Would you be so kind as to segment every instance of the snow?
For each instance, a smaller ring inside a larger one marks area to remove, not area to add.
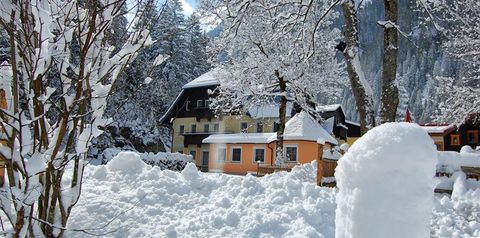
[[[429,237],[430,233],[428,226],[430,221],[433,204],[435,166],[437,159],[436,149],[432,140],[427,133],[416,124],[408,123],[387,123],[372,129],[354,143],[347,153],[339,161],[335,173],[338,188],[336,218],[336,237],[366,237],[370,238],[381,237]]]
[[[343,152],[347,152],[349,150],[350,146],[348,143],[342,143],[344,144],[340,145],[339,149],[345,151]]]
[[[326,149],[327,150],[323,150],[323,154],[322,158],[332,160],[336,160],[338,161],[342,156],[342,154],[341,154],[337,151],[336,150]]]
[[[91,166],[85,168],[85,177],[82,197],[74,208],[69,225],[69,229],[91,228],[90,232],[106,237],[268,237],[334,237],[335,189],[322,188],[315,185],[315,163],[295,167],[291,173],[282,172],[259,178],[251,176],[234,176],[214,173],[210,174],[198,172],[193,164],[189,164],[181,173],[148,166],[133,176],[125,176],[126,171],[120,170],[111,171],[109,165]],[[66,237],[86,237],[85,233],[69,231]],[[97,179],[95,175],[102,174],[102,179]],[[110,162],[116,164],[115,160],[121,158],[117,157]],[[105,229],[95,229],[105,226]]]
[[[312,163],[294,167],[291,173],[281,172],[259,178],[251,176],[234,176],[222,174],[197,172],[193,164],[189,164],[181,173],[161,169],[157,167],[146,166],[134,176],[125,176],[126,170],[110,170],[110,165],[88,165],[85,169],[85,177],[79,202],[73,209],[68,226],[67,237],[94,237],[70,229],[90,229],[89,232],[105,237],[258,237],[320,237],[331,238],[335,237],[335,203],[336,189],[326,188],[316,186],[316,163]],[[455,199],[440,195],[435,196],[430,226],[433,237],[480,237],[480,190],[468,190]],[[408,193],[401,197],[414,201],[415,195]],[[371,228],[372,236],[382,227]],[[332,176],[324,181],[336,181]],[[415,220],[414,213],[408,216]],[[392,237],[393,231],[385,237]],[[117,157],[110,162],[116,163]],[[381,202],[377,197],[374,202]]]
[[[336,111],[339,108],[341,108],[341,104],[332,104],[330,105],[319,105],[316,107],[317,111],[324,112]]]
[[[349,124],[357,126],[361,126],[360,125],[359,123],[347,120],[345,121],[348,125]]]
[[[335,118],[333,117],[330,118],[326,120],[322,123],[322,127],[329,133],[333,133],[334,123]]]
[[[322,126],[321,124],[316,121],[306,112],[302,111],[303,112],[298,113],[287,122],[285,126],[284,135],[284,140],[305,140],[316,141],[319,143],[323,143],[327,142],[333,144],[338,144],[337,140],[330,135]],[[268,142],[276,141],[277,137],[276,134],[268,138]]]
[[[461,153],[454,151],[438,151],[438,159],[437,170],[443,172],[452,173],[461,170],[461,166],[470,167],[480,167],[480,154],[470,153]]]
[[[163,170],[165,169],[181,171],[189,162],[193,162],[192,156],[179,153],[160,152],[158,153],[140,153],[129,151],[123,151],[117,148],[107,148],[102,154],[102,159],[101,163],[111,165],[112,161],[117,161],[113,158],[120,157],[119,161],[123,158],[128,156],[138,158],[148,165],[156,166]],[[113,165],[116,166],[122,166],[120,165]],[[129,163],[127,160],[125,163]]]
[[[209,136],[202,141],[204,143],[252,143],[256,144],[257,143],[268,143],[268,139],[273,136],[276,136],[276,133],[235,133],[233,134],[213,134]]]
[[[145,78],[143,83],[146,84],[150,84],[153,80],[151,77],[147,77]]]
[[[220,85],[220,81],[218,79],[219,77],[223,77],[227,74],[225,70],[219,68],[215,68],[211,70],[202,75],[186,84],[182,87],[184,89],[201,87],[214,86]]]
[[[474,149],[470,146],[468,145],[466,145],[461,148],[460,153],[462,155],[469,156],[473,156],[477,155],[479,158],[480,160],[480,150],[479,148],[475,149]]]
[[[126,151],[128,152],[121,152],[109,163],[108,164],[108,169],[111,171],[118,171],[127,174],[134,174],[132,175],[139,173],[145,168],[146,164],[144,163],[143,162],[138,154],[134,152]]]
[[[422,125],[421,127],[429,133],[443,133],[455,127],[456,126],[452,124],[452,125],[435,126],[433,125]]]

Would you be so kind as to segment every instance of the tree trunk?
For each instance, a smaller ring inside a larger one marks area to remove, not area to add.
[[[381,113],[382,123],[395,121],[397,108],[399,103],[399,94],[396,79],[397,61],[398,39],[397,29],[396,28],[398,15],[397,0],[384,0],[385,16],[385,24],[383,24],[384,32],[384,55],[383,62],[382,85],[382,94],[381,98],[382,104]]]
[[[346,24],[346,28],[344,32],[346,47],[343,53],[346,61],[347,70],[349,77],[357,108],[360,118],[360,125],[362,134],[366,133],[367,130],[375,126],[375,117],[373,107],[373,101],[371,88],[366,81],[361,67],[358,53],[359,47],[358,18],[357,18],[354,0],[349,0],[342,3],[342,8]]]
[[[279,110],[279,127],[277,131],[276,151],[276,155],[275,164],[280,165],[284,163],[285,162],[285,158],[283,152],[283,144],[284,134],[286,119],[286,109],[287,99],[285,94],[286,92],[286,82],[283,77],[279,74],[278,70],[275,70],[275,76],[277,77],[279,85],[281,97],[280,101]]]

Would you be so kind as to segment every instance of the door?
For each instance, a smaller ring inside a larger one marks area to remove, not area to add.
[[[204,172],[208,172],[208,161],[209,153],[208,151],[204,151],[202,152],[201,171]]]

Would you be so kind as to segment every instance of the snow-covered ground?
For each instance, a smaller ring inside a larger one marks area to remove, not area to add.
[[[198,172],[193,164],[189,164],[182,172],[164,170],[146,165],[137,157],[113,159],[108,165],[88,166],[85,170],[85,177],[82,196],[72,213],[68,229],[88,229],[87,232],[107,237],[331,237],[335,237],[335,197],[337,193],[335,189],[315,187],[315,164],[308,164],[297,167],[290,173],[282,172],[260,178],[249,176],[235,176]],[[432,237],[480,237],[480,189],[461,194],[453,199],[440,195],[436,195],[431,226]],[[86,233],[69,231],[68,235],[72,237],[87,237]]]

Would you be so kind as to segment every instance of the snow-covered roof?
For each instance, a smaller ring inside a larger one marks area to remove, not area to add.
[[[321,111],[325,112],[330,111],[334,111],[338,109],[339,108],[341,108],[341,104],[333,104],[329,105],[317,105],[316,107],[317,111]]]
[[[263,144],[267,143],[268,139],[273,136],[276,136],[276,133],[237,133],[233,134],[213,134],[202,140],[203,143],[240,143],[259,144]]]
[[[218,78],[222,76],[222,74],[226,74],[224,70],[219,68],[214,68],[186,84],[182,87],[183,89],[200,87],[215,86],[220,84]]]
[[[420,127],[427,131],[427,133],[443,133],[450,129],[454,128],[455,125],[451,124],[452,125],[423,125]]]
[[[361,126],[360,125],[359,123],[347,120],[344,121],[348,124],[349,124],[357,126]]]
[[[322,123],[322,127],[329,133],[332,133],[333,132],[334,124],[334,117],[330,117],[330,118],[326,120]]]
[[[268,105],[253,105],[248,108],[248,112],[251,117],[255,119],[268,118],[278,118],[279,116],[279,105],[277,104],[270,104]],[[287,103],[287,109],[286,107],[287,114],[291,111],[293,106],[292,103]]]
[[[285,126],[284,136],[284,140],[303,140],[316,141],[319,143],[323,144],[327,142],[334,144],[338,144],[337,140],[330,135],[325,129],[306,112],[302,111],[303,112],[298,113],[287,122]],[[277,138],[275,134],[269,138],[268,142],[275,141]]]
[[[171,122],[166,122],[164,121],[168,118],[174,107],[179,101],[184,92],[184,90],[182,90],[177,96],[174,100],[170,105],[166,112],[165,113],[160,119],[159,121],[164,124],[170,123]]]

